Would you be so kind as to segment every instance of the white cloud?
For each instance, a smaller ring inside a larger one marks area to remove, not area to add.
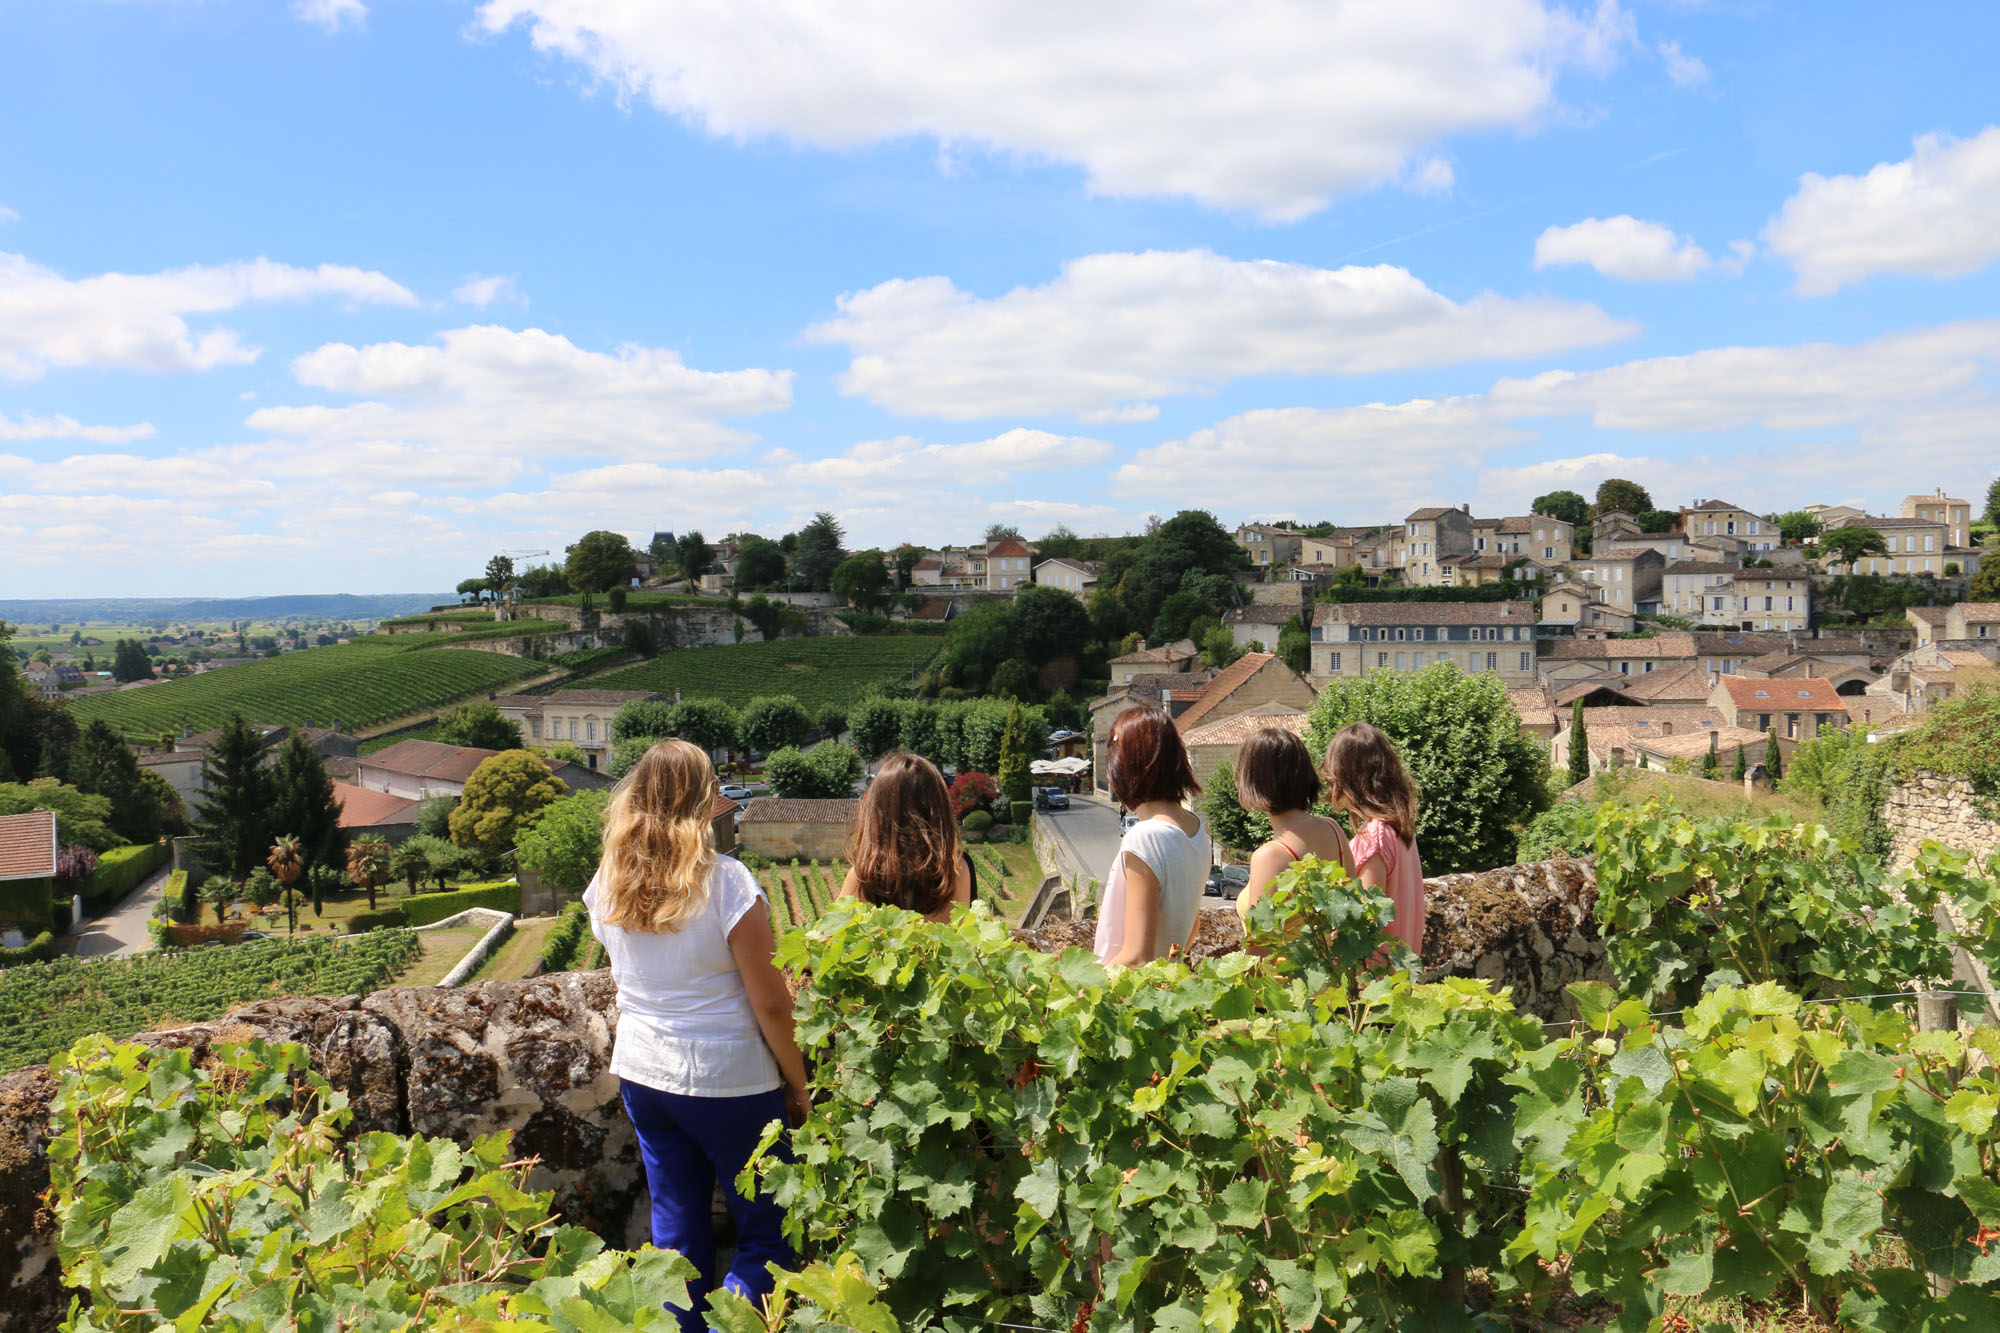
[[[1569,226],[1550,226],[1537,239],[1534,256],[1535,269],[1567,264],[1587,264],[1607,277],[1636,282],[1664,282],[1689,280],[1711,269],[1738,272],[1753,249],[1748,242],[1734,242],[1735,259],[1716,261],[1688,236],[1678,236],[1663,224],[1620,215],[1608,218],[1589,218]]]
[[[187,371],[252,361],[259,353],[226,328],[192,331],[182,315],[216,313],[254,302],[334,296],[357,302],[410,306],[417,304],[413,293],[379,272],[328,264],[306,269],[263,259],[137,275],[109,273],[72,281],[17,254],[0,253],[0,378],[32,379],[51,367],[116,366],[161,371]]]
[[[49,418],[25,413],[18,422],[10,420],[4,412],[0,412],[0,441],[13,441],[72,439],[102,444],[118,444],[152,437],[156,431],[149,422],[128,426],[85,425],[62,413]]]
[[[1399,268],[1386,265],[1329,270],[1273,261],[1238,261],[1199,251],[1096,254],[1072,261],[1050,283],[983,300],[942,277],[892,280],[839,299],[840,316],[808,329],[808,340],[845,344],[854,356],[838,387],[901,414],[954,419],[1063,412],[1096,421],[1149,419],[1158,412],[1147,399],[1207,391],[1238,377],[1273,374],[1359,374],[1492,358],[1523,358],[1630,337],[1638,327],[1584,303],[1483,294],[1459,304]]]
[[[1695,87],[1706,83],[1711,75],[1704,62],[1697,57],[1684,53],[1678,42],[1661,42],[1658,47],[1670,80],[1678,87]]]
[[[1081,166],[1095,191],[1126,196],[1189,196],[1210,205],[1294,220],[1324,207],[1332,195],[1393,182],[1446,136],[1504,128],[1532,130],[1554,105],[1553,80],[1566,67],[1604,68],[1633,40],[1631,19],[1611,0],[1582,13],[1540,0],[1248,0],[1225,6],[1201,0],[1106,0],[1083,6],[1052,0],[875,0],[862,8],[798,0],[485,0],[477,19],[489,34],[525,24],[535,47],[579,63],[624,96],[637,96],[712,133],[740,139],[771,134],[831,150],[916,136],[936,140],[953,163],[964,144]]]
[[[253,428],[327,447],[369,446],[418,463],[420,453],[442,453],[464,461],[520,453],[532,456],[701,457],[752,439],[722,420],[784,410],[791,404],[791,372],[760,369],[714,372],[690,369],[672,349],[626,346],[613,353],[590,352],[543,330],[480,325],[443,332],[433,345],[330,343],[295,359],[292,370],[299,383],[368,400],[345,406],[277,406],[258,409],[247,420]]]
[[[453,291],[452,298],[459,303],[482,309],[499,301],[526,303],[511,277],[505,276],[470,277]]]
[[[331,34],[349,27],[359,31],[364,25],[368,10],[364,0],[294,0],[290,10],[299,20],[320,26]]]
[[[1802,175],[1798,190],[1763,231],[1770,248],[1792,260],[1799,293],[1823,296],[1882,272],[1944,277],[1971,274],[2000,256],[2000,125],[1963,141],[1936,134],[1917,137],[1910,159],[1877,165],[1861,176]]]
[[[16,210],[0,204],[0,224],[16,221],[20,219],[20,215]]]

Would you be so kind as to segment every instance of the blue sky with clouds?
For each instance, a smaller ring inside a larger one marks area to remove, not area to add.
[[[0,588],[9,596],[233,594],[449,587],[497,549],[557,548],[588,528],[785,531],[821,507],[840,513],[856,543],[968,540],[993,521],[1111,533],[1195,504],[1223,516],[1388,521],[1425,502],[1518,512],[1540,491],[1631,475],[1667,506],[1718,496],[1766,510],[1821,500],[1893,509],[1913,489],[1980,498],[2000,466],[2000,31],[1986,5],[1104,0],[866,0],[58,0],[0,7]]]

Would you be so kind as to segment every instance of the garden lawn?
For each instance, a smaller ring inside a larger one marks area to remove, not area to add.
[[[591,688],[648,690],[688,697],[717,697],[737,707],[757,696],[793,695],[810,711],[827,706],[850,707],[873,687],[907,680],[936,656],[942,642],[935,638],[899,635],[783,639],[775,642],[708,646],[663,652],[648,662],[590,679]]]
[[[513,980],[525,978],[539,960],[545,939],[559,918],[550,916],[517,920],[513,931],[472,977],[476,981]]]
[[[416,932],[423,950],[421,957],[408,969],[388,983],[399,986],[436,986],[485,933],[484,929],[468,926]]]

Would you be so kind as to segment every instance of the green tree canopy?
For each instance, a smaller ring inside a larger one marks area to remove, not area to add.
[[[281,747],[270,772],[271,807],[268,827],[272,835],[295,835],[308,866],[337,866],[340,862],[339,802],[323,762],[304,733],[294,730]]]
[[[1089,612],[1074,594],[1051,586],[1031,585],[1020,589],[1014,603],[1015,653],[1038,668],[1062,659],[1080,657],[1095,634]]]
[[[435,736],[438,741],[447,744],[497,750],[519,749],[524,745],[518,724],[504,717],[493,703],[487,702],[474,702],[457,706],[445,714],[436,725]]]
[[[1272,838],[1273,832],[1268,815],[1248,810],[1242,805],[1232,766],[1224,762],[1208,778],[1198,799],[1198,805],[1214,840],[1222,847],[1247,854]]]
[[[566,548],[564,570],[567,581],[576,591],[586,593],[604,592],[613,587],[625,585],[633,575],[635,557],[626,536],[606,530],[593,530]]]
[[[734,580],[734,590],[740,593],[783,588],[787,580],[788,564],[785,552],[779,544],[760,536],[746,535],[738,539],[738,565]]]
[[[866,769],[859,753],[851,747],[835,742],[825,742],[804,753],[795,747],[785,747],[769,755],[764,775],[774,794],[784,798],[817,799],[836,799],[850,796],[854,784],[865,775]]]
[[[112,670],[114,680],[124,684],[152,678],[154,674],[151,662],[143,642],[137,639],[121,639],[116,642]]]
[[[567,894],[581,894],[596,871],[602,853],[604,812],[611,794],[601,791],[579,791],[550,804],[516,833],[517,864]]]
[[[1089,595],[1088,610],[1093,634],[1098,641],[1107,645],[1117,644],[1132,628],[1131,618],[1119,594],[1109,586],[1099,586]]]
[[[1790,544],[1799,544],[1819,536],[1823,530],[1823,522],[1815,515],[1799,509],[1778,515],[1776,522],[1783,540]]]
[[[1987,522],[2000,526],[2000,478],[1996,478],[1989,486],[1985,497],[1984,516]]]
[[[112,826],[112,806],[106,797],[85,792],[52,778],[38,778],[25,783],[0,783],[0,815],[18,814],[47,809],[56,813],[60,842],[86,847],[94,851],[104,851],[120,844],[122,840]]]
[[[1588,523],[1590,513],[1589,502],[1579,493],[1573,490],[1561,489],[1536,497],[1531,506],[1532,513],[1556,518],[1580,527]]]
[[[1585,723],[1583,700],[1579,698],[1573,702],[1572,718],[1568,748],[1568,775],[1572,786],[1588,780],[1590,773],[1589,749]]]
[[[1863,555],[1887,553],[1886,543],[1881,533],[1873,528],[1865,526],[1844,526],[1824,533],[1820,538],[1819,550],[1823,559],[1832,564],[1851,565]]]
[[[880,550],[866,550],[858,553],[841,562],[831,574],[830,591],[861,611],[871,611],[880,603],[883,590],[889,582],[889,572]]]
[[[1332,681],[1320,694],[1310,714],[1308,744],[1321,755],[1334,734],[1353,721],[1370,721],[1397,745],[1405,765],[1423,792],[1417,831],[1426,874],[1487,869],[1511,861],[1518,827],[1548,805],[1548,761],[1544,748],[1520,734],[1518,715],[1498,677],[1487,673],[1467,677],[1447,663],[1410,673],[1380,672]]]
[[[1163,522],[1146,540],[1119,584],[1119,592],[1136,625],[1151,625],[1160,612],[1161,604],[1172,594],[1182,590],[1188,572],[1224,574],[1247,566],[1247,557],[1229,532],[1206,510],[1186,510]],[[1112,574],[1118,562],[1114,556],[1105,573]]]
[[[567,785],[550,773],[541,759],[524,750],[509,750],[485,759],[467,780],[462,798],[448,820],[453,844],[491,858],[512,848],[516,831],[548,805],[567,793]]]
[[[821,511],[796,534],[793,569],[800,584],[812,591],[830,591],[832,575],[843,559],[844,531],[835,516],[825,511]]]
[[[813,719],[793,695],[755,697],[745,704],[740,715],[740,727],[744,744],[768,755],[783,748],[804,746],[813,734]]]
[[[68,768],[69,781],[80,791],[105,797],[111,804],[110,824],[114,832],[129,843],[152,842],[162,835],[169,820],[169,809],[163,805],[158,785],[145,782],[147,775],[140,767],[132,751],[106,722],[94,719],[83,731],[71,753]]]
[[[1309,629],[1301,616],[1286,622],[1279,632],[1276,649],[1279,656],[1294,671],[1303,676],[1311,670],[1311,642]]]
[[[1033,798],[1029,765],[1033,757],[1029,750],[1029,740],[1025,715],[1018,702],[1008,712],[1001,743],[998,782],[1002,795],[1011,803],[1028,801]]]
[[[264,860],[271,844],[270,823],[272,793],[270,780],[262,765],[262,737],[238,714],[232,714],[203,758],[202,773],[204,796],[195,810],[196,829],[204,839],[203,855],[212,870],[239,882]]]
[[[1969,600],[1981,602],[2000,601],[2000,558],[1991,558],[1983,561],[1979,572],[1971,579],[1968,594]]]
[[[1636,516],[1656,509],[1653,500],[1646,488],[1627,479],[1610,478],[1601,483],[1597,490],[1592,513],[1593,517],[1620,511]]]
[[[683,577],[690,581],[697,581],[713,560],[713,549],[699,530],[687,532],[679,537],[674,548],[674,563]]]

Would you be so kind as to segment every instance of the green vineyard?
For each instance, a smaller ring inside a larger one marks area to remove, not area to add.
[[[686,697],[714,697],[737,707],[753,697],[790,694],[808,709],[850,706],[871,687],[904,680],[928,664],[938,651],[938,640],[915,636],[883,635],[789,639],[768,643],[709,646],[665,652],[651,661],[589,681],[595,688],[651,690],[671,695],[677,689]]]
[[[72,957],[0,970],[0,1073],[43,1061],[87,1034],[102,1033],[114,1037],[215,1018],[237,1005],[269,996],[366,994],[405,970],[422,952],[418,936],[407,930],[377,930],[357,937],[256,941],[230,946],[146,953],[129,959],[80,960]]]
[[[150,739],[188,725],[200,732],[218,727],[235,711],[249,722],[324,726],[337,717],[346,730],[377,724],[506,686],[547,669],[539,663],[495,653],[429,646],[447,635],[368,636],[348,644],[306,650],[137,689],[80,697],[69,704],[80,723],[103,719],[128,738]]]
[[[767,866],[754,874],[773,908],[776,935],[806,928],[832,909],[848,868],[844,862],[811,863],[796,861],[780,866]],[[1031,891],[1035,885],[997,848],[975,845],[966,849],[976,870],[977,899],[987,903],[1001,920],[1011,920],[1022,907],[1016,896]]]

